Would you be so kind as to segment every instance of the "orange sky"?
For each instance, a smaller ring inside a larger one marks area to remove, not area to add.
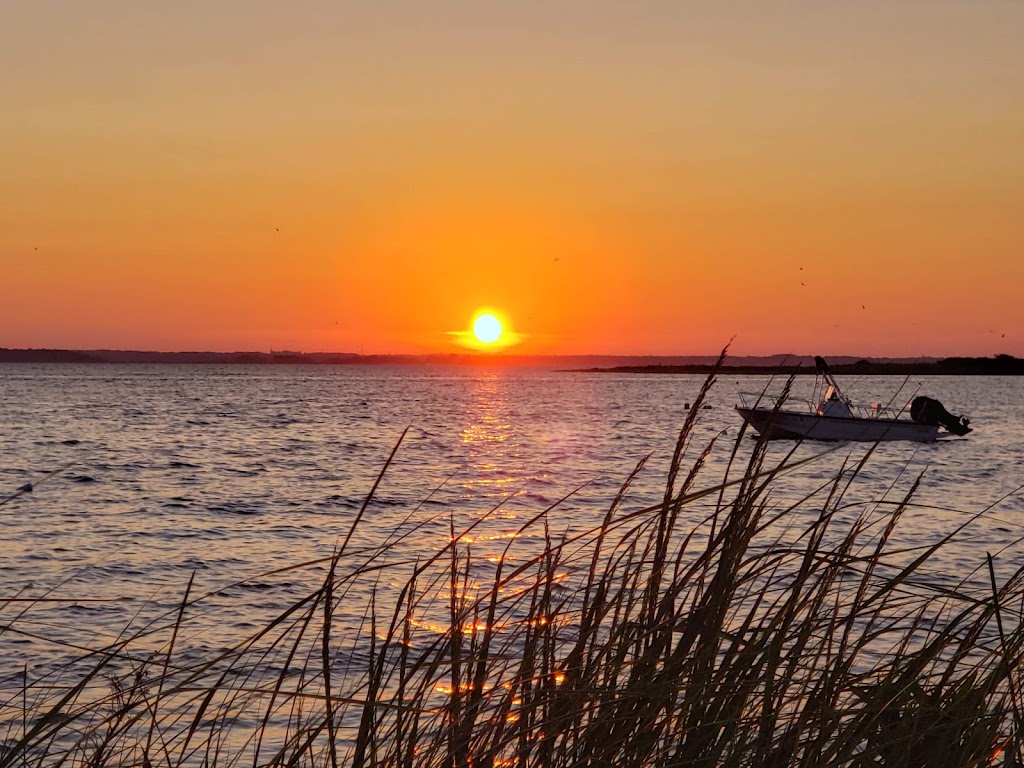
[[[458,351],[451,332],[466,330],[478,307],[496,307],[528,353],[714,354],[732,336],[735,354],[797,353],[903,355],[1024,353],[1024,97],[1024,4],[1010,1],[865,3],[541,2],[210,2],[154,3],[43,0],[0,6],[0,347],[349,351],[384,353]]]

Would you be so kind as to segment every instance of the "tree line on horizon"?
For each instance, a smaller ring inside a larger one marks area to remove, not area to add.
[[[248,351],[226,352],[196,351],[169,352],[124,350],[0,349],[0,363],[118,363],[267,365],[274,364],[344,365],[359,364],[431,364],[435,365],[475,363],[483,359],[495,364],[552,364],[568,361],[581,365],[604,366],[583,368],[589,372],[690,373],[707,373],[713,366],[716,356],[592,355],[497,355],[484,353],[386,354],[365,355],[348,352]],[[992,357],[973,357],[857,358],[850,356],[831,356],[833,371],[840,374],[909,375],[1024,375],[1024,361],[1009,354],[998,354]],[[766,356],[736,356],[726,360],[725,367],[732,373],[758,373],[805,374],[814,372],[813,356],[777,354]]]

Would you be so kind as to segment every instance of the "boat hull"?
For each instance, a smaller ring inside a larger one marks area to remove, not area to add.
[[[775,411],[765,408],[745,408],[737,406],[737,410],[746,422],[767,439],[805,439],[831,441],[864,441],[871,442],[900,440],[904,441],[927,442],[935,441],[939,435],[939,426],[921,424],[911,421],[881,418],[867,419],[852,417],[833,417],[787,411]]]

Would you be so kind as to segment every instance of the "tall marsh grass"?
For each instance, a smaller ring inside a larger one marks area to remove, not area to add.
[[[500,557],[484,560],[473,552],[474,528],[450,531],[450,541],[426,559],[401,559],[401,542],[418,534],[418,516],[374,550],[353,548],[353,533],[369,508],[372,492],[331,555],[287,570],[321,573],[318,585],[252,634],[205,656],[182,651],[183,639],[207,598],[187,585],[175,610],[102,646],[68,649],[69,663],[36,680],[24,670],[0,669],[0,766],[392,766],[399,768],[426,766],[975,766],[1020,764],[1023,573],[998,581],[991,559],[978,555],[987,588],[925,578],[925,567],[948,539],[920,548],[899,548],[891,540],[911,497],[856,505],[847,492],[871,451],[800,500],[781,503],[787,473],[810,459],[784,458],[768,465],[765,444],[737,437],[725,476],[708,482],[701,471],[712,446],[693,447],[694,423],[714,377],[708,380],[680,432],[660,504],[630,509],[629,488],[643,461],[587,531],[570,535],[549,529],[549,508],[523,523]],[[22,618],[38,604],[20,599],[0,602],[0,633],[23,633]],[[340,632],[338,615],[361,616],[357,631]],[[544,543],[525,552],[528,532]]]

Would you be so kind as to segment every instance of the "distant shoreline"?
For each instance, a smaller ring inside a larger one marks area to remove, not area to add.
[[[199,351],[169,352],[122,350],[0,349],[0,363],[52,364],[56,363],[91,364],[266,365],[357,365],[545,367],[564,372],[649,374],[708,374],[718,357],[713,355],[667,356],[591,355],[528,355],[473,353],[370,355],[344,352],[243,351],[231,352],[209,352]],[[862,358],[851,356],[829,355],[832,372],[842,375],[1024,375],[1024,361],[1006,354],[992,357],[904,358]],[[801,375],[814,373],[814,358],[809,355],[777,354],[764,356],[734,356],[726,359],[722,372],[732,375]]]
[[[865,360],[850,364],[830,364],[830,370],[833,374],[845,376],[856,375],[939,375],[962,376],[985,375],[1024,375],[1024,360],[1007,355],[1000,355],[993,358],[948,358],[927,362],[880,362]],[[599,373],[655,374],[708,374],[715,368],[710,365],[653,365],[576,369],[576,372]],[[814,366],[761,366],[739,365],[722,367],[721,372],[730,375],[812,375],[816,372]]]

